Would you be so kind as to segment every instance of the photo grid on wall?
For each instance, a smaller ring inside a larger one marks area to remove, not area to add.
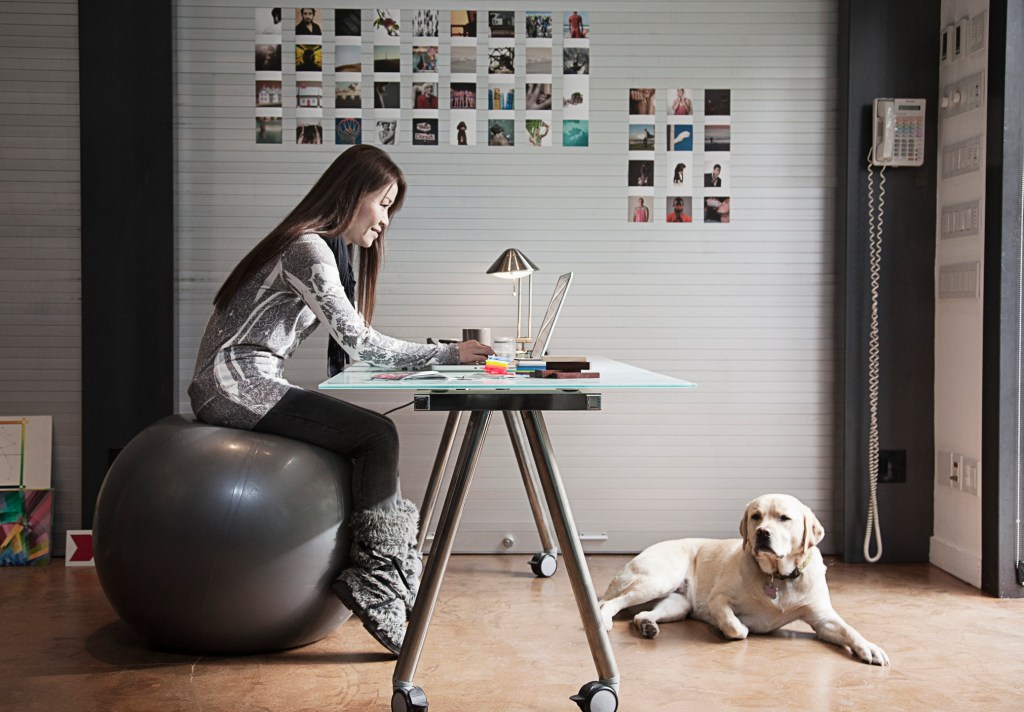
[[[552,146],[553,99],[552,84],[552,34],[553,12],[528,11],[525,18],[526,28],[525,51],[525,109],[524,128],[530,146],[537,147]]]
[[[281,144],[283,136],[282,65],[282,12],[280,8],[255,9],[255,140],[257,144]]]
[[[335,77],[335,145],[357,145],[363,142],[361,30],[362,26],[362,11],[357,9],[335,9],[334,65]]]
[[[450,144],[456,146],[467,146],[476,145],[477,107],[477,10],[452,10],[451,14],[450,33]]]
[[[398,10],[376,8],[373,12],[373,60],[374,64],[373,95],[374,118],[380,142],[385,145],[394,145],[400,141],[401,89],[401,27],[399,21],[400,14]]]
[[[729,223],[731,208],[730,190],[731,182],[730,158],[731,152],[731,89],[706,89],[704,99],[704,128],[703,219],[704,223]]]
[[[635,87],[629,89],[628,154],[627,180],[628,192],[628,221],[638,223],[649,223],[654,221],[654,167],[656,105],[657,89],[652,87]]]
[[[693,221],[693,176],[696,170],[694,162],[694,113],[693,109],[694,91],[686,88],[676,88],[666,91],[667,118],[666,129],[666,145],[667,163],[665,221],[671,223],[689,223]]]
[[[516,71],[515,53],[516,11],[487,11],[490,40],[488,46],[488,100],[487,145],[492,146],[514,146],[516,138],[514,122]]]
[[[413,107],[412,112],[412,143],[416,146],[439,146],[439,61],[440,53],[439,30],[439,14],[438,10],[420,9],[412,12],[412,42],[411,59]]]
[[[322,120],[323,116],[323,20],[321,8],[294,8],[295,40],[296,143],[306,145],[323,144]]]
[[[574,10],[563,14],[563,45],[562,56],[563,89],[562,144],[567,147],[589,147],[589,125],[590,27],[589,12],[579,12]]]

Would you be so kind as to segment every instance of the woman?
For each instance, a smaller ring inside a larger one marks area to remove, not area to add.
[[[379,642],[396,654],[401,650],[405,623],[416,594],[421,561],[416,546],[418,515],[415,505],[401,497],[398,478],[398,439],[394,423],[384,415],[322,394],[291,386],[283,377],[284,362],[320,323],[331,332],[330,373],[340,371],[349,355],[378,366],[419,368],[432,361],[448,364],[480,361],[494,351],[475,341],[443,345],[424,345],[389,338],[370,327],[386,228],[403,201],[407,187],[402,173],[382,149],[362,144],[341,153],[292,212],[235,267],[213,300],[215,307],[200,346],[194,377],[188,390],[196,417],[207,423],[282,435],[324,447],[352,459],[351,565],[333,584],[334,591]],[[351,247],[359,248],[358,301],[348,253]]]
[[[643,198],[638,198],[638,202],[634,210],[633,217],[633,222],[648,222],[649,218],[649,210],[645,205]]]

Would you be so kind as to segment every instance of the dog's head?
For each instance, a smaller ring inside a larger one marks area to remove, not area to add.
[[[754,557],[761,569],[767,573],[773,573],[785,576],[791,574],[804,560],[809,549],[821,541],[825,533],[823,527],[810,509],[795,497],[779,494],[761,495],[747,505],[739,527],[743,542],[743,548]]]

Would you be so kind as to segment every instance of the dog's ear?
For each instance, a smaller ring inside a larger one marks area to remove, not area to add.
[[[810,508],[804,505],[804,530],[802,546],[803,550],[806,551],[813,546],[816,546],[823,539],[825,532],[823,527]]]
[[[746,506],[739,525],[739,529],[742,540],[742,548],[745,552],[748,548],[749,543],[748,532],[748,526],[747,526],[752,506],[754,502],[750,502]]]

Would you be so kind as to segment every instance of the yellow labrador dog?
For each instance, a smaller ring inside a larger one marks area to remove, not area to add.
[[[731,639],[745,639],[749,632],[770,633],[797,619],[809,624],[822,640],[848,648],[864,662],[880,665],[889,665],[887,654],[845,622],[832,607],[826,581],[826,568],[817,545],[823,539],[824,529],[811,510],[791,495],[767,494],[748,503],[739,529],[743,539],[719,540],[689,538],[658,543],[641,552],[613,579],[601,600],[601,614],[606,629],[611,630],[613,617],[623,609],[653,602],[653,606],[636,614],[633,622],[643,636],[651,639],[659,633],[659,623],[682,620],[689,615],[715,626]]]

